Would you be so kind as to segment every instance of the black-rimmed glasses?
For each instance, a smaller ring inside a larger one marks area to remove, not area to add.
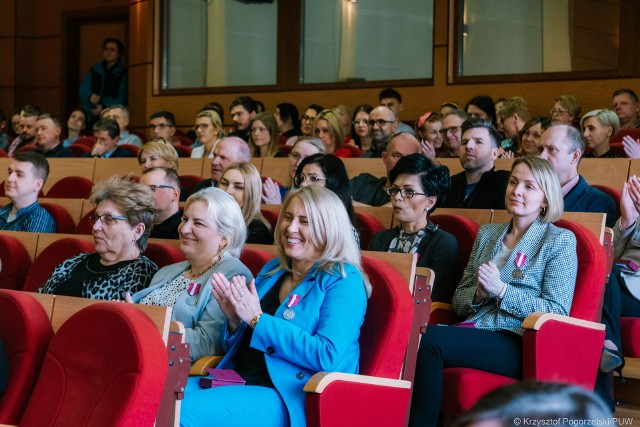
[[[101,214],[103,215],[91,214],[88,219],[91,225],[94,225],[99,219],[105,226],[111,226],[115,224],[119,220],[128,221],[129,219],[123,216],[110,214]]]
[[[417,192],[412,189],[408,188],[402,188],[394,186],[391,186],[385,189],[386,193],[390,196],[395,197],[399,192],[402,198],[412,198],[416,195],[423,195],[427,196],[427,194]]]

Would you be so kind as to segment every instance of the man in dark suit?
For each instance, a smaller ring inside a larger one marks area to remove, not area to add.
[[[118,123],[112,119],[100,119],[93,127],[93,131],[96,142],[94,145],[90,154],[85,155],[85,157],[110,158],[115,158],[134,157],[133,153],[125,149],[118,146],[120,131]]]
[[[63,147],[60,138],[62,127],[61,123],[59,119],[47,113],[46,113],[39,116],[36,122],[36,151],[48,158],[56,158],[75,157],[74,152],[68,148]]]

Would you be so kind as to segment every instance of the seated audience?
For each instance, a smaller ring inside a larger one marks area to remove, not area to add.
[[[157,111],[152,113],[149,119],[149,134],[150,140],[158,139],[162,139],[173,145],[181,145],[181,141],[175,137],[176,131],[175,123],[176,123],[174,114],[168,111]]]
[[[180,321],[184,325],[186,342],[190,344],[190,358],[193,363],[203,356],[223,354],[220,332],[226,319],[220,306],[212,296],[212,277],[214,273],[222,275],[230,280],[236,275],[250,281],[253,277],[249,269],[240,262],[239,258],[245,239],[246,230],[240,210],[232,198],[219,189],[210,188],[192,195],[188,198],[179,228],[181,250],[186,257],[185,261],[163,267],[152,277],[150,286],[134,294],[129,301],[142,304],[172,307],[172,320]]]
[[[613,199],[608,195],[597,189],[590,186],[578,172],[578,167],[584,152],[585,145],[579,132],[573,127],[569,125],[553,125],[544,132],[539,142],[539,156],[547,160],[551,163],[559,178],[561,184],[564,201],[564,212],[592,212],[605,213],[607,217],[606,221],[607,227],[614,227],[616,219],[616,208]]]
[[[320,153],[325,154],[325,148],[324,144],[319,138],[308,136],[302,136],[296,140],[288,156],[289,162],[289,175],[291,180],[284,185],[280,185],[270,178],[268,178],[264,181],[263,188],[262,202],[266,204],[280,204],[286,193],[293,184],[293,180],[296,174],[297,167],[303,159],[311,155]]]
[[[109,118],[114,120],[119,124],[120,134],[119,145],[134,145],[140,147],[142,146],[142,141],[136,134],[132,134],[128,131],[129,121],[129,109],[123,105],[117,104],[106,109],[100,114],[100,118]]]
[[[612,97],[612,110],[614,110],[620,121],[620,129],[640,128],[640,103],[637,95],[632,89],[621,89],[614,91]]]
[[[194,193],[204,188],[213,187],[217,186],[219,181],[227,167],[233,163],[238,163],[242,162],[251,163],[251,153],[248,145],[245,141],[238,137],[225,137],[217,144],[214,150],[214,156],[211,161],[211,178],[203,180],[195,186]]]
[[[9,148],[9,139],[6,132],[8,123],[7,122],[7,117],[4,111],[0,108],[0,149],[6,152]]]
[[[262,182],[260,174],[254,165],[250,163],[233,163],[225,171],[219,183],[218,187],[232,196],[241,208],[243,218],[247,227],[246,239],[246,243],[261,244],[273,244],[273,234],[270,226],[268,222],[262,215],[260,211],[261,194]]]
[[[118,124],[114,119],[100,119],[93,125],[93,135],[96,142],[93,146],[91,153],[85,154],[84,157],[107,158],[123,158],[134,157],[133,153],[123,148],[119,147],[120,143],[120,132]]]
[[[518,152],[516,154],[517,156],[528,155],[538,155],[538,146],[543,132],[551,126],[551,121],[546,117],[536,116],[532,116],[524,125],[519,135],[520,145]]]
[[[279,153],[279,143],[277,122],[273,114],[269,113],[258,113],[252,120],[250,126],[250,134],[248,142],[251,153],[253,158],[276,157],[282,157]]]
[[[416,153],[401,158],[390,172],[391,186],[387,188],[394,211],[394,218],[400,225],[389,230],[381,231],[374,235],[369,250],[418,254],[418,266],[431,268],[436,275],[431,295],[433,301],[450,303],[457,284],[457,274],[458,244],[455,237],[449,233],[440,229],[429,220],[429,215],[444,198],[450,187],[450,176],[447,168],[433,163],[427,157]]]
[[[468,367],[517,379],[522,378],[522,321],[532,312],[544,312],[568,315],[571,307],[577,270],[576,238],[571,232],[553,225],[562,215],[562,195],[557,176],[549,162],[532,156],[525,156],[514,161],[504,201],[512,218],[507,224],[486,224],[481,226],[461,281],[453,296],[453,308],[457,315],[467,318],[465,323],[474,327],[430,326],[422,338],[418,354],[409,426],[436,426],[441,405],[443,388],[443,367]]]
[[[333,154],[339,157],[347,158],[352,157],[359,157],[363,154],[355,145],[345,144],[345,136],[342,132],[338,119],[334,111],[329,108],[320,112],[316,118],[313,126],[315,136],[322,140],[325,145],[327,154]]]
[[[404,156],[416,153],[420,153],[420,144],[413,134],[403,132],[394,134],[391,138],[382,154],[382,160],[386,168],[387,175],[383,177],[377,177],[365,172],[358,175],[350,180],[351,191],[353,200],[359,203],[371,206],[382,206],[390,202],[390,198],[386,190],[392,183],[389,178],[390,172],[396,164],[398,160]]]
[[[556,98],[554,105],[550,111],[552,124],[563,124],[572,125],[574,119],[579,117],[581,110],[581,106],[577,98],[571,95],[561,95]]]
[[[179,167],[179,159],[178,154],[174,147],[166,140],[162,139],[155,139],[144,143],[138,153],[138,161],[141,166],[142,172],[155,167],[169,168],[177,172]]]
[[[37,152],[48,158],[63,158],[76,157],[73,151],[63,146],[60,137],[62,130],[62,125],[59,119],[47,113],[43,114],[44,115],[39,116],[36,122],[36,152]]]
[[[7,152],[8,157],[13,157],[16,152],[22,147],[32,145],[35,143],[36,133],[36,122],[38,118],[42,113],[39,107],[32,105],[26,105],[21,109],[19,119],[19,135],[12,141],[8,151]]]
[[[496,111],[494,101],[490,96],[484,95],[480,95],[472,98],[466,105],[464,110],[470,118],[480,118],[486,121],[490,121],[496,127]]]
[[[397,132],[397,124],[395,114],[388,107],[382,106],[377,106],[369,114],[369,120],[368,120],[371,138],[371,146],[370,150],[364,153],[362,157],[369,158],[377,158],[382,156],[392,135]]]
[[[72,111],[67,122],[67,138],[62,141],[63,147],[67,147],[83,136],[83,133],[86,127],[87,123],[87,117],[82,109],[77,109]]]
[[[103,300],[123,300],[127,292],[134,293],[146,288],[158,269],[156,265],[143,255],[157,210],[155,198],[149,187],[131,181],[127,178],[115,176],[107,180],[96,184],[93,188],[90,200],[95,207],[95,212],[90,218],[93,228],[95,252],[78,254],[68,259],[56,267],[49,280],[36,292],[41,293],[79,297]]]
[[[351,123],[353,115],[352,110],[345,104],[338,104],[332,108],[337,117],[339,122],[342,133],[345,137],[345,142],[348,142],[353,129],[352,128],[352,123]]]
[[[367,104],[360,104],[354,110],[352,121],[352,129],[351,138],[358,147],[364,152],[370,151],[372,145],[371,130],[368,123],[369,115],[373,109],[373,107]]]
[[[509,427],[522,420],[541,425],[562,420],[558,425],[598,425],[612,420],[613,414],[595,394],[581,387],[566,384],[525,381],[497,388],[485,395],[467,412],[460,417],[454,424],[458,427]]]
[[[463,123],[468,117],[464,111],[458,110],[453,110],[442,115],[442,126],[440,131],[443,141],[444,149],[442,155],[439,157],[448,158],[458,158],[460,154],[461,135],[462,137],[461,127]]]
[[[238,137],[242,139],[246,142],[248,142],[250,134],[250,123],[258,112],[258,108],[255,101],[250,96],[241,96],[232,101],[230,108],[230,114],[236,130],[228,135],[229,136]]]
[[[400,115],[403,110],[402,96],[399,92],[392,88],[386,88],[381,90],[378,96],[380,106],[384,106],[390,109],[393,113],[395,117],[396,127],[393,132],[407,132],[413,135],[414,131],[411,127],[400,120]]]
[[[35,152],[27,151],[16,153],[8,169],[8,176],[4,182],[5,195],[12,202],[0,209],[0,230],[19,231],[38,233],[56,233],[56,222],[47,211],[38,204],[38,195],[45,183],[49,173],[49,163],[45,157]]]
[[[480,119],[469,119],[462,124],[460,132],[462,133],[462,142],[460,150],[460,162],[465,170],[451,177],[451,190],[444,200],[442,206],[450,208],[488,209],[504,209],[505,205],[504,196],[509,177],[509,171],[495,170],[494,163],[499,151],[498,145],[500,136],[495,128],[491,124]]]
[[[513,153],[517,152],[520,145],[518,139],[519,134],[529,117],[528,107],[524,99],[518,97],[514,97],[505,100],[502,106],[498,112],[498,116],[502,126],[502,131],[505,137],[500,143],[500,155],[508,153],[506,157],[513,157]]]
[[[618,132],[620,125],[617,115],[612,110],[593,110],[584,115],[580,121],[580,125],[586,145],[592,151],[584,155],[584,158],[616,158],[620,157],[611,148],[611,140]]]
[[[348,233],[348,217],[339,198],[331,191],[313,186],[289,192],[284,201],[276,232],[276,241],[279,257],[266,264],[256,279],[247,285],[245,277],[237,276],[230,280],[221,274],[213,274],[213,294],[227,319],[222,342],[226,355],[217,368],[232,368],[247,381],[246,385],[200,389],[198,376],[190,378],[185,391],[180,420],[182,426],[207,425],[246,425],[302,427],[306,425],[304,383],[319,371],[357,373],[360,354],[358,339],[366,308],[366,301],[371,289],[360,265],[360,254],[352,233]]]
[[[191,158],[214,158],[214,150],[217,145],[224,136],[223,128],[223,124],[220,117],[216,111],[212,110],[202,110],[196,116],[196,123],[193,127],[200,145],[192,149]]]
[[[415,135],[421,139],[421,153],[428,158],[432,159],[446,155],[446,151],[443,142],[443,138],[440,132],[442,125],[441,117],[437,113],[431,112],[427,112],[417,119],[416,124],[416,131]]]
[[[156,166],[144,170],[139,180],[140,184],[148,186],[154,194],[158,210],[155,217],[153,227],[151,231],[150,238],[172,239],[179,239],[178,229],[182,218],[182,212],[179,207],[181,191],[181,185],[179,177],[174,169]]]
[[[281,103],[276,106],[276,109],[274,115],[276,121],[279,134],[278,141],[278,145],[286,144],[287,140],[292,137],[301,135],[299,113],[297,108],[294,104],[288,103]]]
[[[358,229],[358,221],[354,209],[348,175],[344,164],[338,157],[328,154],[314,154],[301,161],[296,171],[294,182],[295,189],[310,186],[317,186],[324,187],[332,191],[340,198],[349,217],[358,246],[360,246],[360,239]]]

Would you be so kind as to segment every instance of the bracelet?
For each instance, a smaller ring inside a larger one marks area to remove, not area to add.
[[[249,326],[253,329],[255,329],[255,327],[258,323],[262,314],[263,313],[259,313],[252,319]]]

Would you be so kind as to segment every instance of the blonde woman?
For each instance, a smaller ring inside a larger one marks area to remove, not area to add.
[[[594,110],[589,112],[584,115],[580,122],[582,133],[587,147],[591,148],[591,152],[584,155],[584,158],[616,158],[620,157],[611,149],[611,140],[617,133],[620,127],[620,122],[618,117],[614,111],[602,109],[600,110]]]
[[[217,112],[213,110],[203,110],[197,114],[194,129],[198,140],[202,145],[194,148],[191,154],[191,158],[214,158],[213,150],[223,136],[224,138],[223,125],[221,119]]]
[[[345,144],[345,135],[342,130],[339,120],[335,112],[330,109],[325,109],[319,113],[314,122],[313,128],[315,136],[324,142],[327,154],[333,154],[337,157],[346,158],[362,156],[362,151],[354,145]]]
[[[278,133],[279,133],[277,123],[273,114],[269,113],[258,113],[251,122],[250,127],[250,134],[248,142],[253,157],[280,157],[278,152],[279,146],[278,142],[279,138]]]
[[[178,154],[174,147],[168,142],[161,138],[149,141],[144,144],[139,151],[138,156],[138,161],[141,166],[142,172],[154,167],[159,167],[171,169],[177,172],[179,165],[179,159]]]
[[[247,227],[247,236],[246,243],[265,244],[273,244],[273,236],[269,224],[260,212],[262,181],[259,172],[253,164],[249,163],[234,163],[226,169],[219,183],[218,187],[232,196],[240,207]]]

